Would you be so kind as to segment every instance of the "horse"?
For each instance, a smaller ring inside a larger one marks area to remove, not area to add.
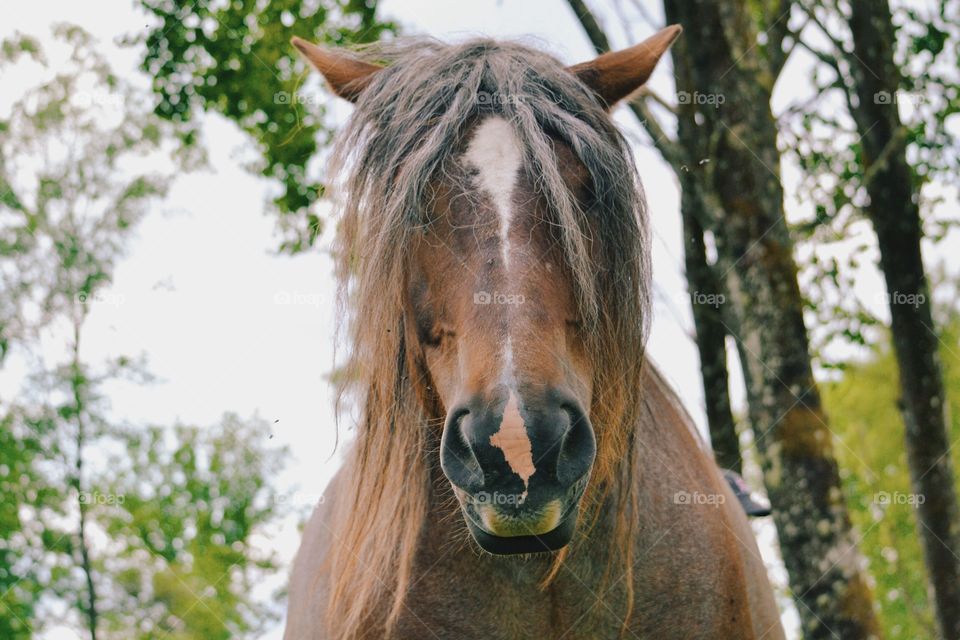
[[[401,39],[361,51],[326,49],[294,37],[292,43],[321,74],[334,93],[355,105],[328,164],[332,176],[340,176],[336,268],[350,352],[343,376],[356,414],[355,436],[338,471],[306,526],[290,579],[285,638],[478,638],[491,639],[664,638],[783,639],[777,607],[750,525],[679,399],[644,352],[651,311],[650,233],[644,196],[630,148],[610,117],[612,107],[642,87],[681,29],[672,25],[636,46],[567,67],[548,54],[520,43],[478,39],[449,44],[423,38]]]

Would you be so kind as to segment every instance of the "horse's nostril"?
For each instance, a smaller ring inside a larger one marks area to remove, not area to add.
[[[454,410],[450,413],[445,424],[441,440],[441,452],[440,461],[443,472],[452,483],[461,489],[470,492],[482,490],[484,483],[484,475],[479,463],[469,443],[469,439],[464,432],[464,422],[471,412],[465,407]]]
[[[560,453],[557,463],[557,478],[563,484],[571,484],[581,479],[591,469],[596,453],[596,443],[592,427],[587,417],[576,403],[564,403],[561,408],[569,418],[569,427],[563,437],[560,449]]]
[[[447,417],[447,428],[455,428],[459,429],[464,418],[470,414],[470,410],[464,407],[462,408],[456,409]]]
[[[530,398],[522,405],[514,395],[492,399],[475,398],[453,407],[447,417],[441,441],[441,469],[456,488],[471,493],[490,491],[505,495],[523,496],[535,502],[546,500],[555,493],[564,491],[587,475],[594,461],[596,448],[591,423],[577,400],[559,389],[546,394]]]

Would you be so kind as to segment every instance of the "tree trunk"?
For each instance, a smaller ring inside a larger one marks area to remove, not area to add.
[[[706,183],[702,190],[716,194],[725,216],[710,223],[725,270],[725,277],[747,370],[750,412],[785,563],[806,637],[870,638],[879,636],[872,600],[842,494],[831,438],[813,375],[791,242],[785,220],[775,125],[769,102],[774,77],[759,61],[756,50],[756,33],[743,0],[719,3],[664,0],[668,22],[679,22],[686,32],[674,46],[674,58],[688,73],[678,73],[680,102],[688,102],[699,118],[696,126],[708,163],[696,175]]]
[[[681,184],[681,213],[684,229],[685,272],[692,309],[700,362],[706,412],[712,447],[719,466],[742,473],[742,461],[736,428],[730,405],[725,339],[727,333],[720,308],[725,299],[721,279],[707,260],[702,221],[707,203],[686,174],[691,162],[680,156],[681,147],[669,140],[655,123],[652,115],[638,102],[632,102],[629,106],[640,123],[646,129],[660,152],[677,173]],[[590,10],[582,0],[567,1],[597,52],[601,54],[610,50],[609,40]]]
[[[75,442],[76,453],[73,483],[78,497],[79,520],[78,543],[82,570],[85,576],[87,601],[85,610],[91,640],[97,640],[98,615],[96,594],[87,533],[87,500],[84,495],[83,474],[83,461],[86,431],[83,415],[85,409],[83,388],[86,383],[79,360],[80,322],[74,324],[74,336],[71,385],[73,394],[75,416],[77,429]]]
[[[707,217],[706,206],[694,187],[685,184],[691,181],[690,175],[681,169],[681,213],[683,221],[685,269],[693,312],[707,417],[714,456],[719,466],[742,473],[742,462],[737,431],[730,404],[726,346],[727,329],[721,311],[727,297],[715,265],[708,264],[702,220]]]
[[[857,99],[852,113],[862,137],[864,171],[869,199],[866,212],[876,230],[882,268],[886,282],[894,346],[900,374],[900,405],[906,428],[906,447],[913,492],[923,499],[917,501],[918,526],[933,593],[941,637],[960,639],[960,528],[945,410],[945,394],[938,352],[939,344],[932,317],[930,295],[921,255],[922,228],[918,205],[919,197],[906,156],[905,137],[896,102],[901,74],[892,57],[896,39],[887,0],[852,0],[850,22],[855,54],[849,57]]]

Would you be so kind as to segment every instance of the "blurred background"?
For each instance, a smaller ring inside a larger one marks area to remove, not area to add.
[[[351,436],[349,409],[337,423],[333,410],[338,316],[330,247],[336,216],[324,167],[330,143],[351,109],[331,96],[287,43],[294,34],[332,47],[420,33],[451,41],[479,35],[523,40],[571,64],[638,42],[668,23],[681,22],[686,31],[641,93],[614,113],[635,151],[654,229],[655,318],[648,352],[674,384],[723,467],[741,469],[751,488],[773,502],[774,516],[753,521],[791,638],[869,637],[832,624],[845,616],[879,637],[960,638],[960,523],[955,492],[960,432],[960,255],[958,179],[960,0],[733,0],[725,3],[672,0],[273,0],[103,0],[97,3],[39,0],[7,9],[0,36],[0,638],[280,638],[287,577],[303,523],[322,495]]]

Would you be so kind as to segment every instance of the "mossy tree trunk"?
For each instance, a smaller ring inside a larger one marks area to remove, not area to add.
[[[720,3],[664,0],[668,22],[679,22],[686,31],[673,50],[677,66],[684,65],[687,73],[679,72],[678,91],[690,104],[701,146],[705,163],[696,174],[704,192],[716,194],[723,215],[707,224],[716,240],[730,302],[729,312],[737,318],[735,332],[745,358],[749,406],[784,559],[806,638],[866,638],[879,636],[870,593],[842,493],[830,432],[813,375],[791,240],[784,216],[775,123],[769,106],[774,74],[760,60],[756,49],[757,35],[744,0]]]

